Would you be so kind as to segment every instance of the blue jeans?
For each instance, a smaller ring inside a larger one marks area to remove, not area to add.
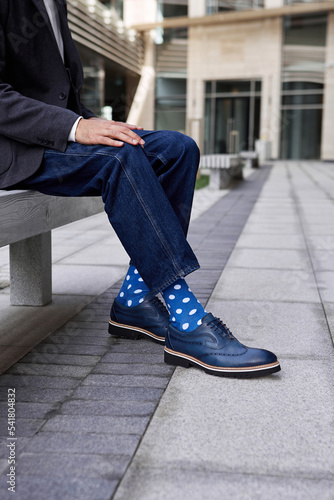
[[[61,196],[102,196],[108,218],[125,249],[147,285],[156,294],[178,279],[199,268],[198,262],[186,239],[189,223],[195,183],[199,160],[199,151],[194,141],[185,135],[176,132],[166,131],[135,131],[145,139],[145,147],[133,146],[126,143],[120,148],[105,146],[88,146],[70,142],[65,153],[50,149],[45,150],[44,160],[38,171],[14,188],[31,189],[47,194]]]

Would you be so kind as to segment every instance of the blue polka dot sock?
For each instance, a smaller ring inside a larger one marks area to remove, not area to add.
[[[129,307],[133,307],[138,305],[143,301],[145,297],[150,291],[141,277],[138,271],[135,266],[131,265],[130,264],[127,274],[117,297],[118,302]]]
[[[202,319],[207,313],[203,307],[191,291],[184,279],[179,279],[161,292],[169,312],[173,326],[178,329],[184,331],[192,331],[202,324]]]

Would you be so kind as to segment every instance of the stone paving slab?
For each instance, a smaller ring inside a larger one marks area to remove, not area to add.
[[[329,250],[318,248],[314,250],[311,248],[310,252],[312,264],[315,271],[334,271],[334,250]]]
[[[110,346],[110,339],[105,335],[106,330],[104,330],[104,335],[102,330],[100,330],[99,333],[94,336],[90,335],[84,335],[80,336],[80,335],[68,337],[67,334],[58,334],[53,337],[52,342],[53,346],[62,345],[66,344],[67,345],[80,345],[84,346],[88,345],[101,346],[107,348]]]
[[[296,270],[292,272],[290,270],[262,269],[243,269],[235,267],[227,267],[224,276],[224,280],[221,281],[215,291],[215,298],[220,299],[261,300],[317,303],[319,300],[319,291],[316,283],[313,274],[302,271]]]
[[[147,375],[168,376],[170,377],[173,371],[173,367],[164,364],[148,365],[135,363],[131,363],[131,365],[123,363],[99,363],[90,373],[116,374],[114,375]]]
[[[302,231],[298,223],[292,224],[291,223],[287,225],[285,222],[278,222],[274,223],[273,221],[263,221],[257,222],[248,223],[246,227],[243,232],[244,235],[251,234],[278,234],[285,238],[289,238],[289,236],[297,234],[301,235]],[[275,209],[279,211],[279,208]]]
[[[93,374],[87,376],[82,383],[83,386],[96,386],[103,387],[101,386],[112,387],[142,387],[165,388],[168,382],[169,377],[158,376],[140,375],[129,375],[123,374],[119,375],[111,374]]]
[[[109,456],[89,454],[66,455],[46,454],[34,454],[23,452],[20,461],[20,468],[24,476],[33,475],[38,471],[38,476],[54,478],[60,477],[66,484],[67,478],[91,478],[115,480],[119,479],[124,474],[128,461],[128,457],[124,456],[117,456],[117,460],[110,460]]]
[[[334,231],[333,220],[328,220],[327,224],[324,224],[324,220],[322,219],[320,223],[312,223],[308,222],[306,225],[307,229],[307,232],[311,235],[334,235]]]
[[[7,374],[28,375],[45,375],[56,377],[63,376],[67,376],[77,378],[82,378],[86,376],[92,369],[88,366],[82,366],[60,365],[45,364],[29,363],[25,363],[21,362],[21,363],[15,365],[7,371]]]
[[[17,430],[16,435],[18,439],[26,437],[33,437],[42,427],[45,424],[46,420],[42,419],[18,418],[16,418],[16,422]],[[7,419],[1,419],[0,430],[0,436],[8,436],[8,428]]]
[[[125,250],[116,253],[114,250],[120,244],[116,238],[113,240],[101,241],[90,246],[86,249],[76,252],[71,256],[67,257],[62,260],[63,265],[89,265],[96,266],[97,262],[96,257],[98,254],[98,262],[99,266],[106,266],[106,270],[110,265],[110,256],[115,254],[115,259],[113,256],[113,266],[121,266],[124,275],[128,266],[129,258]]]
[[[327,319],[329,329],[331,334],[331,337],[334,345],[334,301],[333,303],[323,302],[323,305],[326,316],[326,321]]]
[[[3,437],[0,437],[0,483],[3,478],[3,474],[1,474],[2,471],[6,473],[8,473],[8,448],[7,446],[8,442],[7,438]],[[16,450],[19,454],[22,453],[26,446],[31,440],[31,437],[20,437],[20,438],[17,442],[16,446],[17,450]],[[2,496],[5,490],[1,490],[1,491]]]
[[[79,454],[85,454],[88,452],[94,454],[110,456],[111,450],[115,450],[119,456],[125,456],[132,457],[138,444],[138,436],[135,434],[117,434],[79,433],[77,434],[65,432],[44,432],[35,435],[25,447],[25,452],[30,453]]]
[[[258,236],[260,235],[248,234],[242,234],[239,239],[238,243],[238,247],[251,248],[259,248],[282,249],[289,249],[304,250],[305,248],[304,240],[302,235],[289,235],[289,237],[282,238],[282,235],[269,234]]]
[[[98,415],[111,416],[115,416],[119,415],[124,416],[129,416],[133,415],[140,416],[149,416],[155,411],[155,405],[154,401],[117,400],[115,399],[111,404],[107,401],[100,401],[98,406],[95,401],[90,401],[71,399],[67,399],[61,406],[57,412],[63,415],[75,415],[79,414],[82,416],[93,416]]]
[[[315,480],[307,478],[278,477],[273,475],[256,475],[230,474],[213,471],[203,466],[203,469],[194,471],[180,468],[167,470],[145,469],[128,469],[126,480],[117,491],[115,499],[120,500],[134,499],[139,500],[183,500],[188,497],[194,500],[202,500],[208,498],[212,500],[234,500],[238,499],[247,500],[258,500],[267,499],[276,500],[289,499],[294,500],[317,499],[321,491],[321,500],[333,500],[334,481],[325,480]]]
[[[142,435],[147,425],[149,418],[148,416],[127,416],[93,415],[95,416],[87,415],[55,415],[48,420],[43,427],[42,431],[67,432],[74,433],[78,432],[82,433],[87,432],[93,432],[104,434],[133,434]]]
[[[210,309],[224,320],[236,337],[246,344],[254,347],[258,345],[266,347],[276,353],[278,357],[302,359],[327,359],[333,350],[333,345],[330,337],[327,318],[325,317],[322,304],[316,304],[279,302],[233,301],[214,298],[210,300]]]
[[[67,365],[90,366],[94,366],[100,360],[100,356],[89,355],[81,354],[79,355],[63,354],[64,351],[67,351],[67,346],[63,344],[59,346],[53,342],[51,343],[42,345],[39,350],[38,348],[33,350],[22,359],[24,363],[39,363],[44,364],[48,362],[52,364]],[[101,352],[105,352],[105,350],[101,350]],[[20,368],[15,367],[16,370]],[[83,350],[86,352],[86,349]]]
[[[118,479],[91,478],[83,477],[68,477],[64,480],[63,474],[53,477],[46,477],[38,474],[25,476],[21,474],[20,479],[21,485],[24,485],[24,489],[16,490],[15,497],[16,500],[25,500],[29,499],[40,500],[45,500],[51,498],[52,492],[56,493],[52,496],[56,500],[93,500],[105,500],[110,498],[119,483]],[[1,491],[5,491],[7,486],[3,477],[0,480],[0,485]],[[13,498],[8,496],[6,498]]]
[[[311,273],[311,265],[308,252],[305,250],[279,249],[281,250],[269,249],[235,248],[229,260],[229,267],[235,267],[265,269],[305,270]]]
[[[27,402],[19,402],[15,404],[16,412],[16,418],[30,418],[34,419],[41,418],[45,420],[55,411],[58,407],[57,403],[41,403],[37,402],[35,403]],[[0,402],[0,416],[3,420],[7,416],[8,412],[8,406],[6,402]]]
[[[72,394],[72,391],[68,389],[62,389],[48,388],[41,391],[40,389],[25,387],[20,389],[19,394],[19,398],[16,399],[17,402],[46,403],[60,403]],[[8,395],[8,391],[7,387],[0,387],[0,402],[6,402]],[[7,436],[7,432],[4,434]]]
[[[282,475],[334,480],[334,433],[330,431],[334,416],[333,404],[334,398],[333,378],[334,366],[332,360],[292,360],[282,359],[283,371],[280,375],[272,375],[262,379],[242,380],[203,376],[203,372],[194,368],[188,370],[177,369],[148,429],[132,464],[133,468],[157,469],[166,470],[178,468],[195,471],[208,470],[212,471],[248,474]]]
[[[334,302],[334,271],[318,271],[317,274],[319,289],[322,299],[325,302]]]
[[[74,389],[79,383],[80,379],[76,378],[64,377],[50,377],[39,375],[35,376],[31,375],[17,375],[3,374],[0,378],[0,386],[8,388],[9,387],[14,387],[19,390],[19,389],[27,387],[37,389],[55,388],[58,389]]]
[[[65,265],[60,264],[54,266],[52,279],[53,287],[53,294],[70,295],[86,295],[94,297],[104,292],[108,287],[112,283],[119,280],[126,272],[127,266],[119,267],[109,266],[99,266],[97,265],[93,267],[85,265],[79,266]]]
[[[127,401],[159,401],[159,400],[163,393],[163,389],[140,387],[93,387],[83,386],[78,388],[71,394],[74,398],[91,401],[108,401],[112,402],[116,400]]]

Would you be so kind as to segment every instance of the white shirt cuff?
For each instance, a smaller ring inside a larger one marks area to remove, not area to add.
[[[75,137],[76,132],[77,128],[79,122],[83,117],[80,116],[75,122],[72,127],[68,137],[68,142],[76,142]]]

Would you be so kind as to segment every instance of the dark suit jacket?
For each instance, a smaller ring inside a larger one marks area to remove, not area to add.
[[[94,115],[80,103],[79,93],[83,82],[82,67],[77,50],[72,39],[67,25],[65,0],[56,0],[59,12],[65,51],[65,65],[62,61],[54,35],[42,0],[0,0],[0,189],[11,186],[35,173],[41,164],[45,147],[64,152],[67,146],[68,135],[75,121],[81,114],[85,119]]]

